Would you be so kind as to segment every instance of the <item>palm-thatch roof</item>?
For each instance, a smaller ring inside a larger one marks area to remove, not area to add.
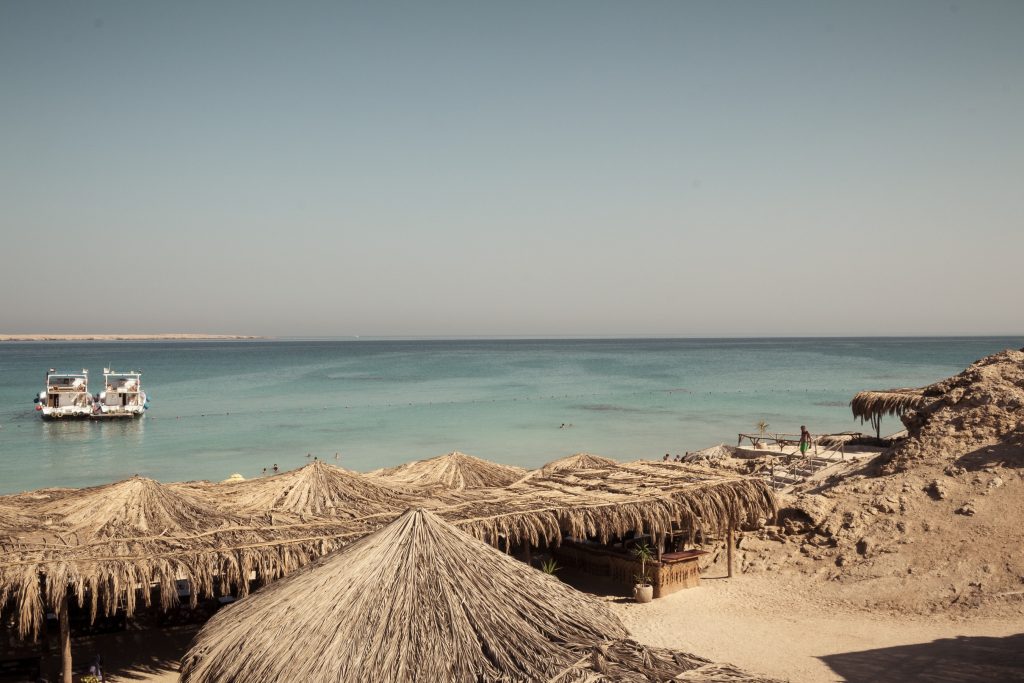
[[[451,491],[507,486],[522,477],[526,471],[522,468],[495,463],[456,451],[425,460],[415,461],[394,467],[378,470],[371,473],[385,482],[397,485],[422,489],[430,489],[434,488]]]
[[[438,509],[439,514],[479,538],[495,544],[501,539],[513,544],[558,544],[563,536],[579,538],[595,537],[602,542],[633,532],[658,534],[684,528],[692,537],[698,529],[706,533],[724,531],[729,527],[774,518],[778,505],[770,486],[761,479],[723,475],[704,468],[676,463],[639,461],[587,469],[537,470],[505,490],[490,490],[474,500]]]
[[[610,458],[585,452],[580,452],[572,455],[549,462],[540,468],[540,472],[546,473],[570,470],[575,470],[599,468],[614,466],[618,464],[618,462]]]
[[[855,418],[859,418],[862,423],[884,415],[891,415],[901,417],[906,413],[922,406],[926,403],[924,388],[900,388],[877,391],[859,391],[850,402],[850,407]]]
[[[24,529],[35,525],[36,520],[27,515],[17,506],[0,502],[0,533],[11,533],[16,530],[20,529]]]
[[[40,505],[38,509],[56,528],[98,536],[131,536],[204,531],[226,523],[229,515],[184,491],[175,490],[154,480],[138,476],[134,476],[121,482],[82,489],[65,495],[51,502]]]
[[[396,515],[408,507],[409,501],[405,493],[372,480],[367,476],[316,460],[304,467],[272,476],[242,481],[216,487],[216,492],[224,497],[224,504],[249,514],[271,512],[290,513],[302,517],[325,516],[356,518],[392,513]]]
[[[770,488],[761,480],[723,476],[707,470],[670,463],[633,463],[588,469],[543,471],[505,487],[466,489],[439,502],[434,491],[402,492],[318,461],[296,472],[234,484],[166,485],[139,477],[100,487],[4,497],[0,511],[0,609],[13,607],[19,633],[38,634],[45,613],[64,599],[66,589],[81,602],[89,601],[94,616],[123,607],[131,616],[138,598],[148,602],[151,592],[145,587],[156,585],[164,609],[176,603],[175,579],[188,579],[193,587],[191,599],[225,589],[245,595],[252,575],[264,582],[279,578],[336,549],[361,538],[395,519],[406,503],[436,507],[438,515],[489,544],[558,544],[563,536],[613,538],[631,531],[657,533],[679,528],[713,530],[774,515],[776,502]]]
[[[615,645],[628,635],[622,624],[605,605],[461,532],[426,510],[409,510],[390,525],[299,572],[256,593],[216,614],[200,632],[182,663],[181,683],[324,681],[441,681],[462,682],[530,680],[608,680],[589,665],[593,662],[611,672],[613,680],[631,680],[616,673],[640,673],[652,664],[650,657],[635,654],[643,647]],[[705,663],[659,657],[658,673],[677,674]],[[597,660],[604,646],[603,661]]]
[[[610,681],[630,683],[650,683],[654,681],[700,681],[706,683],[774,683],[771,679],[755,676],[732,665],[717,663],[689,653],[664,648],[647,646],[630,639],[622,639],[591,646],[576,646],[572,649],[582,657],[570,667],[549,679],[547,683],[558,683],[566,681],[577,683],[591,683],[595,681]]]
[[[148,606],[153,584],[160,587],[161,606],[167,608],[177,603],[176,579],[188,579],[192,586],[191,601],[201,594],[212,596],[217,589],[247,593],[251,575],[271,581],[380,526],[386,520],[370,519],[349,522],[345,528],[320,529],[314,524],[271,525],[258,519],[246,519],[212,503],[216,499],[136,476],[122,482],[63,493],[49,502],[35,502],[25,495],[15,497],[32,516],[45,516],[46,524],[24,524],[29,515],[0,521],[0,536],[0,610],[12,601],[18,632],[25,636],[39,633],[45,612],[60,605],[69,591],[82,605],[89,603],[92,615],[111,614],[122,606],[130,617],[139,598]]]
[[[688,452],[683,456],[683,462],[690,463],[716,463],[729,458],[733,456],[735,452],[734,448],[723,443],[696,451]]]

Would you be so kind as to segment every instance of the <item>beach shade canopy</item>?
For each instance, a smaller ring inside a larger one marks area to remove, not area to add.
[[[123,481],[68,492],[52,501],[40,504],[37,510],[54,529],[74,533],[82,537],[130,538],[163,535],[202,532],[232,523],[231,516],[189,492],[175,489],[154,480],[137,475]]]
[[[71,591],[81,605],[89,604],[94,617],[99,612],[110,614],[122,605],[131,615],[139,598],[149,605],[151,584],[161,585],[161,600],[165,607],[176,602],[175,579],[187,578],[212,592],[213,568],[193,561],[197,552],[209,552],[229,540],[236,544],[262,538],[251,529],[245,530],[234,517],[188,494],[143,477],[133,477],[118,483],[63,492],[52,500],[34,503],[25,496],[19,496],[26,506],[25,518],[30,514],[43,522],[25,526],[0,528],[0,609],[12,602],[18,632],[23,635],[38,635],[46,611],[60,609]]]
[[[591,663],[604,667],[617,680],[631,680],[614,674],[647,664],[647,658],[628,657],[613,646],[628,636],[625,628],[607,606],[465,534],[425,509],[411,509],[388,526],[218,612],[199,633],[182,662],[182,683],[305,682],[501,681],[548,680],[558,675],[562,681],[596,680]],[[679,659],[675,673],[697,668],[707,661]],[[610,655],[593,652],[602,646]]]
[[[654,535],[679,530],[686,530],[692,540],[696,531],[719,532],[772,519],[777,511],[777,502],[770,485],[762,479],[727,475],[704,468],[676,463],[642,461],[587,469],[537,470],[508,488],[483,491],[475,500],[438,509],[439,514],[476,537],[496,545],[503,539],[510,544],[557,545],[563,536],[591,538],[606,542],[630,533]]]
[[[387,522],[409,506],[408,495],[367,476],[316,460],[304,467],[275,475],[213,486],[212,492],[223,497],[223,505],[246,514],[269,513],[285,513],[302,517],[319,517],[363,518],[375,515],[391,516]]]
[[[927,388],[901,388],[876,391],[859,391],[850,402],[850,407],[855,418],[859,418],[863,422],[868,421],[877,427],[883,415],[890,415],[900,417],[927,404],[927,399],[924,394]]]
[[[444,455],[424,460],[415,461],[394,467],[373,471],[372,475],[387,483],[424,490],[437,489],[444,491],[456,491],[507,486],[521,478],[527,472],[522,468],[495,463],[456,451]]]
[[[23,494],[5,499],[4,508],[11,509],[13,500],[25,506],[24,514],[0,516],[0,610],[11,612],[19,635],[38,636],[46,612],[60,610],[70,597],[89,609],[93,618],[122,609],[131,617],[139,603],[149,606],[156,585],[161,608],[166,609],[178,603],[176,580],[188,580],[192,605],[200,595],[211,597],[218,592],[245,595],[254,576],[261,581],[272,581],[345,544],[366,535],[391,519],[344,520],[321,526],[316,522],[275,526],[258,517],[246,518],[213,504],[214,495],[201,496],[195,488],[173,487],[138,476],[122,482],[78,490],[62,491],[48,501],[38,502]]]
[[[548,473],[561,471],[612,467],[618,465],[617,461],[606,457],[584,452],[580,452],[569,456],[552,461],[541,467],[539,471],[546,474]]]

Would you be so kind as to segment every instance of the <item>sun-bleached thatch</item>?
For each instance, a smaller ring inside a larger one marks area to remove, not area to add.
[[[893,415],[902,418],[910,412],[918,409],[927,404],[926,394],[928,387],[923,388],[903,388],[880,391],[862,391],[856,394],[849,404],[855,418],[859,418],[862,424],[866,421],[870,423],[875,430],[877,439],[881,437],[881,426],[882,418],[886,415]]]
[[[134,476],[121,482],[82,489],[65,495],[54,501],[40,505],[38,509],[55,528],[82,534],[111,537],[118,536],[154,535],[184,532],[188,533],[205,531],[228,522],[230,516],[183,491],[175,490],[154,480],[138,476]]]
[[[573,648],[581,657],[574,665],[548,679],[548,683],[560,683],[568,681],[576,683],[590,683],[594,681],[611,681],[631,683],[650,683],[654,681],[701,681],[705,683],[774,683],[773,679],[753,675],[729,664],[720,664],[692,654],[665,648],[647,646],[630,639],[621,639],[594,646]]]
[[[855,418],[859,418],[863,422],[868,421],[877,416],[890,415],[899,417],[926,404],[923,388],[901,388],[877,391],[859,391],[850,402],[850,407]]]
[[[223,496],[225,505],[247,514],[262,513],[289,513],[303,517],[322,516],[357,518],[390,513],[396,515],[408,507],[409,500],[406,494],[361,474],[316,460],[301,468],[275,475],[216,487],[216,493]]]
[[[38,634],[44,616],[68,595],[91,606],[93,616],[123,607],[129,615],[156,594],[165,609],[177,603],[174,580],[184,578],[192,584],[192,600],[226,590],[245,596],[251,576],[261,583],[273,581],[388,524],[400,514],[405,501],[436,509],[438,515],[490,544],[558,544],[564,535],[608,539],[630,533],[655,533],[681,529],[713,531],[774,516],[776,502],[769,486],[760,480],[729,476],[675,463],[630,463],[590,469],[551,471],[499,488],[466,489],[441,501],[434,491],[397,492],[357,475],[317,461],[299,471],[233,484],[164,484],[141,478],[88,489],[22,494],[0,500],[11,512],[0,516],[0,609],[12,610],[19,634]]]
[[[37,520],[25,514],[21,507],[0,502],[0,533],[15,533],[19,530],[21,530],[37,525]]]
[[[723,443],[693,452],[687,452],[683,457],[683,462],[700,464],[717,463],[732,457],[735,452],[734,448]]]
[[[522,477],[527,472],[522,468],[495,463],[456,451],[444,455],[375,471],[370,474],[390,484],[419,489],[438,489],[448,491],[461,491],[469,489],[489,488],[507,486]]]
[[[563,536],[578,538],[592,537],[604,542],[631,532],[658,534],[680,529],[687,530],[691,537],[698,531],[717,533],[729,528],[773,518],[777,509],[777,502],[769,484],[758,478],[727,476],[704,468],[678,463],[640,461],[590,469],[537,471],[504,490],[489,490],[475,500],[438,509],[438,513],[478,538],[497,544],[500,538],[512,544],[557,545]]]
[[[652,659],[638,654],[643,647],[614,645],[629,635],[617,617],[603,604],[465,534],[424,509],[409,510],[389,526],[219,612],[202,628],[182,662],[181,683],[260,683],[360,681],[364,683],[420,681],[466,682],[548,680],[555,676],[560,681],[609,680],[608,675],[587,667],[592,662],[608,671],[614,680],[663,680],[706,663],[657,658],[657,675],[647,679],[614,675],[649,668]],[[592,650],[605,647],[604,662]]]
[[[135,612],[137,600],[149,606],[152,586],[157,586],[161,607],[166,609],[177,603],[176,579],[187,579],[192,586],[191,601],[200,595],[211,596],[218,590],[247,594],[251,575],[262,581],[273,580],[354,539],[361,537],[393,518],[348,520],[345,526],[318,527],[315,523],[274,525],[257,517],[245,518],[231,509],[223,496],[201,495],[198,490],[173,487],[138,476],[118,483],[65,492],[41,503],[24,494],[11,498],[25,506],[26,514],[11,520],[0,520],[0,610],[11,607],[19,634],[38,635],[46,611],[57,609],[69,593],[81,604],[88,604],[93,617],[124,608],[129,616]],[[44,519],[44,524],[25,524],[23,520]],[[223,485],[231,490],[241,484]]]
[[[610,458],[585,452],[580,452],[547,463],[540,468],[540,471],[545,474],[553,472],[573,470],[600,468],[615,466],[618,462]]]

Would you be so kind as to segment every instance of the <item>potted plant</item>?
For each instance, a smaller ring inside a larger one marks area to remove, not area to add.
[[[755,448],[761,448],[761,441],[765,438],[765,433],[770,426],[768,422],[763,418],[757,423],[756,427],[759,433],[759,437],[755,444]]]
[[[653,586],[646,571],[646,563],[655,559],[652,550],[648,544],[645,542],[634,546],[632,553],[641,563],[641,571],[635,578],[636,584],[634,587],[634,599],[639,603],[647,603],[653,601]]]

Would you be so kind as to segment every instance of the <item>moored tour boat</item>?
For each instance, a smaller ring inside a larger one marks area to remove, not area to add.
[[[45,390],[35,397],[36,410],[43,419],[51,420],[68,419],[88,419],[137,418],[142,416],[148,407],[148,397],[141,387],[141,371],[118,372],[109,368],[104,368],[104,390],[94,396],[90,394],[88,386],[88,370],[84,369],[80,372],[65,372],[50,368],[46,376]]]
[[[93,418],[134,418],[141,417],[147,408],[147,394],[141,387],[141,372],[132,370],[125,372],[118,372],[108,368],[104,368],[104,391],[99,394],[94,402]]]
[[[51,367],[46,374],[45,389],[34,400],[37,410],[43,419],[64,419],[87,418],[93,414],[93,397],[89,394],[88,381],[88,370],[84,369],[79,372],[59,371]]]

